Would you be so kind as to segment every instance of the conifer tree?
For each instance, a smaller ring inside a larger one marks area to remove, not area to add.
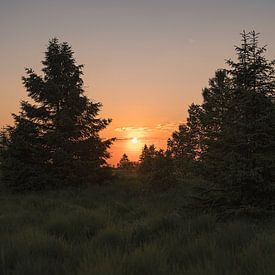
[[[229,68],[228,72],[231,78],[232,92],[232,99],[227,113],[219,150],[223,152],[223,156],[219,178],[221,189],[225,190],[227,200],[228,200],[233,208],[245,207],[255,207],[270,208],[275,199],[275,106],[273,102],[275,95],[275,76],[274,61],[268,61],[265,56],[266,48],[258,46],[258,35],[254,31],[248,33],[242,32],[242,46],[236,47],[237,59],[236,63],[231,60],[227,61]]]
[[[190,138],[190,148],[194,153],[194,159],[198,161],[201,159],[201,155],[205,150],[204,142],[203,142],[205,137],[204,132],[204,127],[202,119],[204,110],[203,110],[202,106],[192,103],[188,110],[189,117],[188,115],[187,122],[187,127],[189,128]]]
[[[140,156],[139,169],[139,173],[142,177],[142,181],[146,182],[147,186],[155,190],[163,190],[175,185],[176,181],[171,153],[170,151],[165,151],[161,149],[157,150],[153,144],[149,146],[145,145]]]
[[[159,150],[155,151],[155,155],[152,162],[152,168],[147,178],[147,182],[150,187],[155,190],[165,190],[170,188],[176,185],[177,181],[177,179],[173,165],[173,162],[170,151]]]
[[[203,94],[203,102],[201,106],[202,109],[200,117],[200,123],[203,130],[201,141],[201,154],[202,170],[207,176],[209,178],[215,179],[222,168],[219,166],[224,156],[222,150],[220,150],[221,136],[223,132],[230,107],[232,103],[232,95],[233,91],[231,85],[231,81],[226,70],[221,69],[216,71],[215,76],[209,80],[209,86],[203,89],[202,96]]]
[[[140,173],[145,175],[146,174],[150,173],[153,170],[154,160],[155,159],[157,150],[153,144],[149,146],[149,147],[145,144],[139,159],[139,169]]]
[[[71,183],[96,182],[100,179],[109,154],[107,151],[113,140],[101,140],[99,134],[112,120],[97,118],[102,104],[97,102],[92,102],[84,95],[82,75],[83,66],[76,64],[71,47],[66,43],[59,43],[57,38],[50,40],[45,54],[45,58],[42,62],[43,66],[43,75],[38,75],[31,69],[26,69],[26,75],[23,79],[23,83],[33,103],[21,101],[21,110],[18,115],[14,115],[15,125],[6,129],[6,134],[8,138],[3,155],[3,178],[8,185],[18,190],[35,189],[43,189],[48,186]]]
[[[134,168],[135,165],[133,161],[132,163],[129,159],[127,154],[123,154],[118,164],[118,168],[123,169],[129,169]]]
[[[171,138],[168,139],[167,146],[167,151],[169,152],[174,164],[174,168],[179,177],[181,176],[185,176],[187,174],[191,172],[195,157],[196,154],[194,149],[192,145],[191,139],[192,135],[190,129],[187,125],[183,124],[182,123],[179,127],[178,131],[174,131]]]
[[[203,137],[198,139],[197,145],[201,150],[201,160],[205,169],[204,175],[211,183],[204,194],[211,205],[221,209],[233,211],[252,208],[271,209],[275,199],[275,106],[274,102],[275,92],[275,78],[274,61],[268,61],[265,56],[266,47],[259,47],[258,42],[258,34],[254,32],[242,32],[242,46],[236,47],[237,61],[227,60],[230,69],[218,71],[215,77],[210,82],[210,87],[203,91],[204,102],[201,106],[201,115],[197,116],[199,123],[195,124],[198,132]],[[194,112],[189,114],[194,117]]]

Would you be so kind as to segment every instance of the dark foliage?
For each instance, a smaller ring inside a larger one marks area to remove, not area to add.
[[[208,206],[214,207],[220,211],[233,213],[241,210],[245,212],[251,209],[260,209],[264,211],[274,209],[275,193],[275,106],[274,102],[275,92],[275,78],[274,61],[268,61],[264,55],[266,48],[258,46],[258,34],[254,32],[242,32],[242,46],[236,47],[237,61],[228,60],[229,69],[217,71],[215,77],[209,81],[209,87],[203,90],[203,104],[197,107],[191,106],[188,121],[189,131],[194,133],[195,137],[189,146],[198,152],[198,161],[202,166],[201,173],[209,183],[203,187],[202,197]]]
[[[23,77],[23,83],[33,104],[26,101],[21,101],[21,112],[17,115],[13,114],[15,126],[6,128],[3,137],[2,163],[3,179],[7,186],[15,190],[39,190],[48,187],[70,184],[92,183],[100,181],[106,169],[106,159],[110,156],[107,151],[113,140],[102,140],[98,133],[109,124],[111,120],[97,118],[102,104],[90,101],[84,94],[82,76],[83,65],[76,65],[71,47],[66,43],[61,43],[56,39],[52,39],[49,43],[43,62],[43,75],[38,75],[31,69],[26,69],[27,76]]]
[[[125,154],[123,154],[117,166],[117,168],[122,169],[130,170],[132,169],[136,169],[138,165],[138,163],[134,162],[129,160],[128,156]]]
[[[149,174],[153,171],[154,167],[154,162],[156,155],[157,150],[156,149],[154,145],[150,145],[149,148],[145,143],[145,145],[141,153],[139,160],[139,172],[144,175]]]
[[[170,151],[165,151],[161,149],[157,151],[154,145],[149,146],[145,145],[143,149],[140,157],[139,168],[139,173],[142,178],[151,189],[156,190],[164,190],[170,188],[176,184],[177,180],[175,173],[174,165]]]
[[[195,159],[196,153],[194,148],[191,144],[192,140],[192,134],[190,128],[184,124],[180,124],[178,131],[173,132],[172,137],[168,139],[167,145],[167,149],[173,162],[173,168],[177,177],[184,177],[192,173],[195,163]]]

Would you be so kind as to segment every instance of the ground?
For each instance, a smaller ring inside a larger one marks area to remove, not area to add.
[[[188,181],[168,191],[148,192],[136,177],[119,177],[113,184],[85,188],[71,189],[24,195],[0,195],[0,275],[60,275],[65,274],[88,275],[160,275],[164,274],[205,275],[275,275],[275,220],[258,221],[245,219],[218,221],[215,214],[191,213],[185,207],[188,197],[189,185]]]

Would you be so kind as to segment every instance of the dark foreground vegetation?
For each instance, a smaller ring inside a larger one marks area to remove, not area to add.
[[[195,182],[188,181],[165,192],[149,192],[136,177],[119,177],[113,185],[96,186],[85,189],[69,189],[62,191],[50,191],[42,194],[14,195],[0,195],[0,273],[4,275],[59,275],[63,274],[94,275],[135,275],[173,274],[196,275],[273,275],[275,268],[275,220],[257,222],[245,218],[226,221],[217,221],[215,214],[205,214],[186,211],[190,193],[190,188]]]

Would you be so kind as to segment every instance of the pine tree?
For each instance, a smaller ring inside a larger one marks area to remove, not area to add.
[[[205,173],[209,179],[214,180],[220,172],[222,168],[218,166],[222,161],[223,157],[223,153],[220,149],[221,138],[225,125],[230,107],[232,103],[232,95],[233,91],[231,85],[231,81],[226,70],[222,69],[216,71],[215,76],[209,80],[209,86],[203,89],[202,96],[203,94],[203,102],[201,106],[202,110],[200,114],[200,123],[203,130],[201,141],[201,156],[202,168],[201,172]]]
[[[230,68],[228,72],[231,78],[233,93],[233,97],[227,113],[225,125],[221,139],[222,143],[220,149],[224,154],[220,179],[222,189],[226,190],[226,196],[232,207],[237,208],[257,207],[270,208],[275,199],[275,106],[272,100],[275,96],[275,72],[274,68],[275,62],[267,60],[264,55],[266,48],[258,46],[258,35],[254,31],[248,33],[242,32],[242,45],[236,48],[237,58],[237,62],[230,60],[227,62]]]
[[[153,144],[149,146],[149,147],[145,144],[139,159],[139,172],[144,175],[149,174],[153,169],[154,158],[155,160],[157,150]]]
[[[191,138],[192,137],[190,129],[187,125],[183,124],[182,123],[179,127],[178,131],[174,131],[171,138],[168,139],[167,146],[167,151],[170,152],[171,158],[173,159],[174,167],[176,174],[180,177],[182,177],[190,173],[193,167],[196,153],[192,145]]]
[[[123,169],[130,169],[135,167],[133,166],[135,166],[133,162],[130,161],[127,155],[128,154],[123,154],[118,164],[118,168]]]
[[[275,90],[275,78],[274,61],[269,62],[264,55],[266,48],[258,46],[258,35],[254,32],[244,33],[242,35],[242,46],[236,47],[237,61],[228,60],[229,69],[218,73],[210,83],[210,88],[203,91],[204,103],[202,104],[203,114],[201,118],[203,133],[204,152],[201,157],[206,170],[205,176],[212,184],[205,193],[208,201],[217,208],[235,212],[241,209],[271,209],[275,199],[275,106],[274,102]]]
[[[14,114],[15,126],[7,128],[6,132],[8,137],[7,148],[4,153],[3,168],[3,176],[8,185],[20,190],[33,189],[43,189],[48,186],[70,183],[95,182],[99,180],[109,155],[107,151],[113,140],[102,140],[98,134],[112,121],[108,119],[99,119],[98,114],[101,107],[101,103],[91,101],[84,95],[82,75],[83,65],[76,65],[71,47],[66,43],[61,43],[55,38],[50,41],[43,62],[43,75],[38,75],[31,69],[26,69],[27,76],[23,77],[23,83],[29,96],[34,103],[32,104],[26,101],[21,102],[21,110],[18,116]]]

